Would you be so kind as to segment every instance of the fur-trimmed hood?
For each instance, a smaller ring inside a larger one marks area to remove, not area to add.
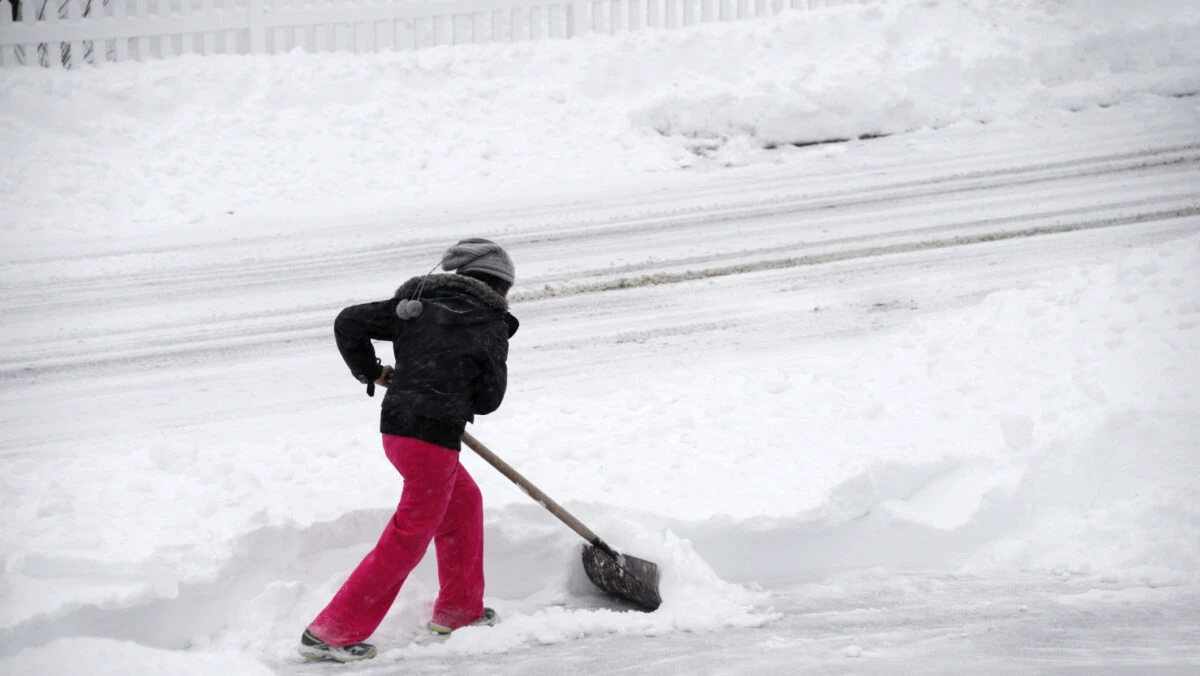
[[[440,324],[472,324],[502,319],[508,310],[507,300],[484,282],[459,274],[432,274],[409,279],[396,290],[395,297],[402,300],[397,309],[397,315],[404,319],[420,318]],[[404,301],[419,301],[421,308],[414,313],[405,309],[410,305]]]

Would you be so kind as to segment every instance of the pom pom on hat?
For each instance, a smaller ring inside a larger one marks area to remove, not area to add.
[[[515,267],[511,258],[501,246],[489,240],[480,238],[469,238],[461,241],[447,250],[441,261],[441,267],[446,270],[460,273],[477,272],[488,274],[511,284],[515,281]]]
[[[417,318],[423,313],[423,304],[418,300],[405,299],[400,301],[397,305],[396,309],[396,313],[399,318],[405,320]]]

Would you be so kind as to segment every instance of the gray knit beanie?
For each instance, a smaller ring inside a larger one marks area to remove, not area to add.
[[[446,270],[460,273],[477,272],[489,274],[510,284],[515,281],[515,268],[511,258],[500,245],[486,239],[470,238],[461,241],[447,250],[441,261],[441,267]]]

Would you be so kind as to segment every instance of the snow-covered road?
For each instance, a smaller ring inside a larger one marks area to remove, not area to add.
[[[788,334],[815,335],[880,326],[887,310],[933,308],[1008,286],[1034,272],[1101,258],[1107,248],[1156,242],[1196,230],[1200,146],[1196,133],[1167,114],[1135,131],[1092,145],[1089,126],[985,136],[989,151],[980,155],[975,132],[925,133],[938,139],[875,139],[865,160],[821,165],[820,173],[793,155],[781,163],[637,191],[628,189],[546,204],[440,216],[436,221],[337,224],[228,239],[219,232],[208,242],[127,246],[107,251],[103,242],[93,243],[89,253],[44,259],[15,256],[0,267],[5,293],[0,302],[0,382],[29,404],[27,384],[44,384],[48,416],[66,404],[54,380],[83,372],[100,390],[112,389],[98,378],[148,370],[253,362],[266,355],[308,355],[327,347],[331,313],[357,299],[387,295],[403,276],[422,269],[453,237],[481,231],[502,239],[522,256],[522,280],[513,297],[536,342],[515,345],[514,369],[562,370],[553,356],[587,345],[596,364],[628,358],[625,342],[687,335],[690,351],[729,340],[729,332],[756,335],[755,326],[779,321],[774,304],[746,303],[747,293],[781,290],[795,309],[823,311],[792,315]],[[84,417],[67,429],[29,418],[29,410],[7,406],[0,452],[91,435],[127,421],[104,414]],[[521,350],[539,350],[538,360],[519,360]],[[694,288],[705,288],[704,303],[694,303]],[[828,153],[818,146],[793,153]],[[930,269],[945,278],[931,283]]]

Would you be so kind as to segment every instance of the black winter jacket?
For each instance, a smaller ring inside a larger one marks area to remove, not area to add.
[[[508,341],[520,324],[507,310],[507,300],[483,282],[457,274],[435,274],[407,280],[392,299],[348,307],[335,319],[334,330],[339,351],[351,372],[360,382],[371,383],[382,374],[371,340],[392,341],[396,367],[382,404],[380,432],[399,436],[412,437],[459,451],[464,427],[477,416],[489,413],[499,408],[506,390]],[[417,318],[403,319],[395,313],[399,301],[417,298],[419,288],[422,312]]]

